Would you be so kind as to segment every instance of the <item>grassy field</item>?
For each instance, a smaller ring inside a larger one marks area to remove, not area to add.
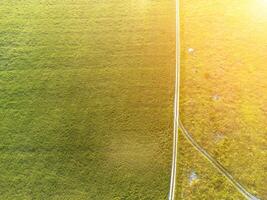
[[[168,193],[171,164],[172,124],[172,107],[175,50],[175,7],[173,1],[134,1],[112,0],[108,1],[80,0],[35,0],[15,1],[3,0],[0,4],[0,172],[0,199],[12,200],[41,199],[65,200],[92,199],[106,200],[133,199],[166,199]]]
[[[175,68],[175,1],[166,0],[153,1],[145,0],[126,1],[120,0],[100,1],[88,0],[36,0],[12,1],[2,0],[0,6],[0,199],[15,200],[39,199],[78,200],[92,199],[101,200],[148,199],[158,200],[167,199],[171,166],[173,92]],[[182,0],[181,5],[182,55],[181,78],[181,117],[185,126],[199,143],[223,164],[236,179],[261,199],[267,199],[266,186],[266,161],[267,81],[266,55],[267,3],[263,0],[226,0],[188,1]],[[196,200],[212,199],[237,200],[244,199],[216,170],[191,147],[180,134],[179,147],[177,186],[177,199]]]
[[[267,199],[266,187],[267,179],[266,169],[267,165],[267,147],[266,135],[267,129],[266,125],[267,119],[267,70],[266,66],[267,60],[266,52],[267,48],[267,16],[266,12],[267,2],[263,0],[227,0],[223,1],[215,0],[200,1],[196,0],[182,1],[181,9],[182,49],[181,88],[181,117],[185,126],[198,142],[224,165],[235,178],[239,181],[252,193],[261,199]],[[217,179],[221,175],[211,174],[210,169],[205,167],[197,158],[185,161],[190,166],[195,166],[200,184],[198,188],[182,186],[187,193],[186,187],[190,189],[188,199],[199,199],[197,195],[200,191],[208,191],[214,187],[209,186],[210,181]],[[215,199],[240,199],[233,193],[224,194],[227,190]],[[188,149],[182,150],[183,159],[192,157]],[[181,173],[185,178],[189,177],[185,167]],[[210,199],[209,191],[201,199]],[[214,185],[218,185],[222,179],[214,182]]]

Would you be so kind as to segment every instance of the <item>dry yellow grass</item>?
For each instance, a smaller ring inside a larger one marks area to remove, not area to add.
[[[185,125],[200,144],[214,156],[231,172],[233,176],[252,192],[262,199],[267,199],[267,194],[265,188],[267,177],[266,173],[267,155],[266,147],[267,143],[266,138],[267,129],[266,125],[267,119],[267,70],[266,66],[267,60],[267,12],[267,2],[262,0],[247,0],[243,1],[235,0],[227,0],[223,1],[215,0],[202,1],[193,0],[189,1],[182,1],[181,9],[182,47],[181,86],[181,117]],[[207,187],[203,184],[199,187]]]

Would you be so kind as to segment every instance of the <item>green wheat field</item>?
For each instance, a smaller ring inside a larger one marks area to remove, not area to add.
[[[49,0],[36,0],[14,1],[5,0],[0,2],[0,132],[0,199],[56,199],[60,200],[97,199],[101,200],[120,199],[166,199],[168,194],[171,164],[173,90],[175,51],[175,4],[171,1],[159,1],[151,2],[139,1]]]

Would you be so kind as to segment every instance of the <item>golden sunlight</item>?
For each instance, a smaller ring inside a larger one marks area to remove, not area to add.
[[[263,22],[261,21],[267,21],[267,11],[266,13],[267,5],[267,0],[251,0],[248,6],[249,6],[249,9],[251,13],[250,12],[251,18],[252,16],[255,20]]]

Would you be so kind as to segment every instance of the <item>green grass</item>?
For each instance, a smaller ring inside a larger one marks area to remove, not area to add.
[[[224,165],[234,177],[244,185],[248,190],[262,199],[266,199],[267,195],[265,187],[267,178],[266,173],[267,154],[266,147],[266,124],[267,118],[266,109],[267,97],[266,93],[267,75],[266,67],[267,57],[264,53],[266,49],[266,35],[267,29],[265,25],[267,21],[266,9],[267,5],[264,1],[254,1],[250,0],[242,1],[235,0],[202,2],[195,0],[188,2],[182,0],[182,12],[181,16],[182,30],[182,57],[181,82],[181,117],[185,126],[198,142]],[[194,48],[194,53],[188,53],[188,48]],[[208,184],[201,184],[201,188],[207,188]],[[217,100],[212,97],[219,96]],[[221,139],[217,140],[219,134]]]
[[[23,1],[4,1],[0,5],[0,172],[0,199],[76,199],[165,199],[168,193],[171,164],[172,126],[172,104],[174,73],[175,24],[174,1],[145,2],[141,1],[113,1],[104,2],[79,0]]]

